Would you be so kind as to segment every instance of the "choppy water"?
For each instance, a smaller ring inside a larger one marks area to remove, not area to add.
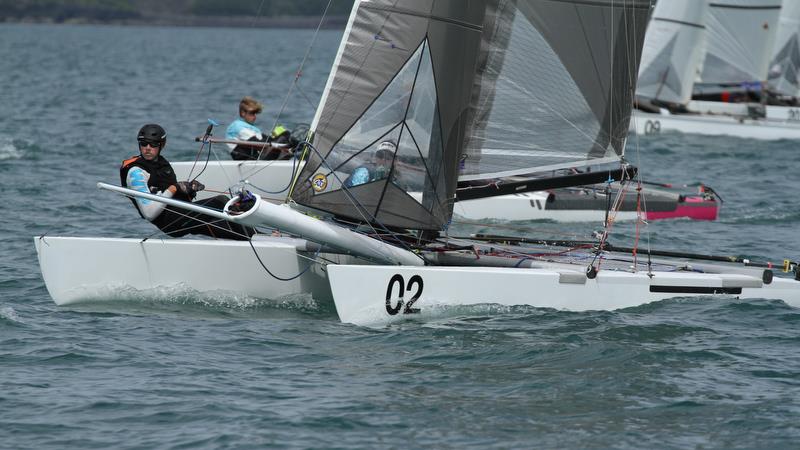
[[[197,149],[191,139],[204,131],[207,118],[230,121],[240,96],[250,94],[267,102],[261,125],[274,121],[313,31],[196,29],[0,25],[0,295],[0,448],[462,448],[797,448],[800,435],[800,312],[778,301],[740,302],[679,298],[624,311],[575,313],[527,308],[463,307],[429,323],[408,323],[384,329],[367,329],[339,323],[333,308],[303,299],[279,303],[263,300],[202,297],[167,290],[155,298],[131,296],[113,306],[91,304],[59,309],[48,296],[40,275],[32,241],[33,235],[138,236],[153,230],[132,211],[128,201],[95,189],[96,181],[116,182],[118,162],[135,151],[135,133],[144,122],[162,122],[170,133],[167,151],[172,160],[189,159]],[[640,166],[650,178],[679,184],[702,181],[714,187],[726,201],[719,222],[678,221],[652,223],[649,229],[652,246],[773,259],[800,257],[797,143],[672,136],[639,142]],[[323,31],[282,121],[310,121],[341,32]],[[527,227],[585,238],[593,226],[537,223]],[[633,233],[632,224],[618,224],[613,242],[625,244]]]

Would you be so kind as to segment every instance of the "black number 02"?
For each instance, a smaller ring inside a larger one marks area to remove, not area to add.
[[[416,314],[420,312],[420,308],[414,308],[413,305],[419,298],[423,291],[423,280],[419,275],[415,275],[410,278],[406,289],[404,277],[399,274],[395,274],[390,280],[387,288],[385,302],[386,310],[389,315],[396,315],[402,310],[403,314]],[[404,295],[406,291],[410,292],[413,288],[415,284],[417,288],[416,292],[406,304],[404,309]],[[399,293],[396,305],[392,306],[392,294],[395,284],[399,284]]]

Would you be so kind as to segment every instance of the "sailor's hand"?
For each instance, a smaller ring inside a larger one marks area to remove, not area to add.
[[[191,182],[191,186],[192,190],[196,192],[202,191],[206,188],[203,184],[196,180],[192,180]]]
[[[192,183],[187,181],[180,181],[175,185],[178,193],[179,192],[193,200],[196,195],[196,191],[192,187]]]

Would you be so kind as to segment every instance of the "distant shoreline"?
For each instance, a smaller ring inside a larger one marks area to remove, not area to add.
[[[161,15],[149,17],[125,18],[106,20],[87,17],[73,17],[61,20],[53,17],[0,17],[0,24],[38,24],[93,25],[140,26],[212,27],[247,28],[315,28],[320,25],[321,16],[261,17],[257,18],[242,16],[215,16],[217,17],[186,15]],[[337,15],[325,17],[321,27],[325,29],[343,29],[347,22],[348,16]]]

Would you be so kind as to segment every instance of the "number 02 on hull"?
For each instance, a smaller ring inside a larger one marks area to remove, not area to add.
[[[636,306],[668,298],[699,295],[708,298],[723,296],[732,299],[781,299],[791,306],[800,307],[800,292],[797,288],[798,281],[775,277],[768,285],[757,277],[739,274],[714,274],[687,272],[672,272],[636,273],[608,270],[601,271],[591,280],[581,271],[558,268],[546,269],[467,267],[421,267],[330,265],[328,271],[331,289],[338,315],[342,321],[359,325],[381,325],[407,319],[436,317],[449,307],[489,304],[508,306],[529,306],[573,311],[610,310]]]

